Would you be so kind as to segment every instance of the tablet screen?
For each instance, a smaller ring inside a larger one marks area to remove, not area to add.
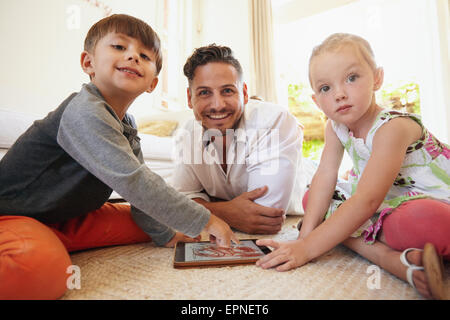
[[[209,242],[191,243],[185,243],[185,262],[191,262],[209,261],[220,260],[227,260],[246,259],[259,258],[264,256],[264,252],[251,240],[243,240],[238,244],[232,244],[229,248],[221,247]]]

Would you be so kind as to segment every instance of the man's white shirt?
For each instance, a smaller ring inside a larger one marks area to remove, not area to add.
[[[302,163],[302,146],[303,134],[302,127],[286,108],[270,103],[250,99],[236,128],[227,132],[227,138],[226,173],[222,167],[222,139],[210,139],[217,131],[204,129],[199,122],[194,119],[187,122],[182,128],[178,129],[175,138],[175,169],[171,181],[172,186],[178,191],[193,199],[198,197],[210,202],[210,196],[229,201],[245,192],[267,185],[269,189],[266,194],[253,202],[268,207],[281,208],[288,214],[303,214],[302,200],[307,185],[312,177],[311,170],[305,170]]]

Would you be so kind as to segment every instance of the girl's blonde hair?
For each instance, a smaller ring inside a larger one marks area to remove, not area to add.
[[[309,68],[311,67],[311,63],[314,57],[318,56],[322,53],[327,52],[338,50],[344,46],[349,45],[354,46],[358,50],[374,72],[377,68],[375,57],[373,51],[368,41],[361,37],[353,34],[343,33],[335,33],[326,38],[322,43],[314,48],[310,57],[309,62]]]

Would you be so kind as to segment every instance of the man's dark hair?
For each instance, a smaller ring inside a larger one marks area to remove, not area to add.
[[[189,86],[194,78],[194,74],[197,67],[213,62],[220,62],[232,65],[238,73],[240,81],[243,75],[242,68],[239,62],[233,55],[233,51],[229,47],[223,46],[219,46],[214,43],[213,44],[195,49],[193,53],[187,60],[184,66],[184,75],[189,79]]]

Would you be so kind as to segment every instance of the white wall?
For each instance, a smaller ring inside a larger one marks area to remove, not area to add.
[[[194,12],[196,28],[194,29],[193,42],[193,47],[195,48],[213,43],[229,46],[234,52],[236,57],[241,63],[244,73],[245,81],[249,80],[250,64],[250,46],[249,23],[248,0],[196,0],[194,3]]]
[[[2,58],[0,62],[0,67],[2,71],[0,78],[0,93],[2,97],[0,104],[0,108],[17,110],[39,114],[44,113],[54,108],[66,97],[72,92],[79,89],[82,82],[86,80],[79,65],[79,59],[83,43],[82,35],[87,31],[85,26],[89,20],[100,18],[102,13],[92,11],[90,16],[82,16],[82,21],[78,29],[68,30],[66,22],[67,15],[66,10],[73,1],[48,1],[17,0],[13,1],[1,1],[0,6],[0,33],[2,37],[1,45]]]
[[[105,16],[105,10],[82,0],[21,0],[7,1],[1,0],[0,5],[0,34],[2,38],[0,45],[2,56],[0,67],[2,71],[0,78],[0,108],[44,115],[55,108],[71,93],[80,90],[82,83],[90,82],[88,76],[84,74],[80,66],[80,55],[83,49],[84,38],[92,24]],[[101,3],[111,8],[113,13],[124,13],[133,15],[147,22],[158,31],[158,17],[156,13],[159,1],[126,0],[102,0]],[[145,113],[154,104],[153,97],[147,94],[138,98],[130,109],[132,113]]]
[[[0,62],[1,73],[0,78],[0,108],[44,115],[58,106],[69,94],[80,90],[81,84],[90,81],[82,70],[79,62],[85,36],[90,27],[105,15],[105,10],[93,6],[94,1],[80,0],[0,0],[0,27],[2,58]],[[185,22],[179,24],[177,32],[181,33],[177,49],[180,57],[176,67],[180,68],[179,80],[170,79],[169,86],[176,87],[179,97],[176,102],[182,106],[186,100],[185,95],[186,82],[181,70],[185,60],[196,47],[214,42],[231,47],[242,64],[245,73],[249,71],[249,43],[248,5],[246,0],[183,0],[183,7],[178,14]],[[113,13],[126,13],[137,17],[147,22],[162,36],[162,22],[163,0],[101,0],[100,3],[110,8]],[[156,112],[160,112],[161,85],[157,85],[156,93],[140,95],[128,110],[138,118]]]
[[[358,0],[322,0],[318,1],[306,0],[273,0],[273,6],[278,10],[275,10],[274,19],[275,23],[289,23],[305,17],[311,16],[315,14],[319,13],[341,6],[345,5],[349,3],[357,1]]]

